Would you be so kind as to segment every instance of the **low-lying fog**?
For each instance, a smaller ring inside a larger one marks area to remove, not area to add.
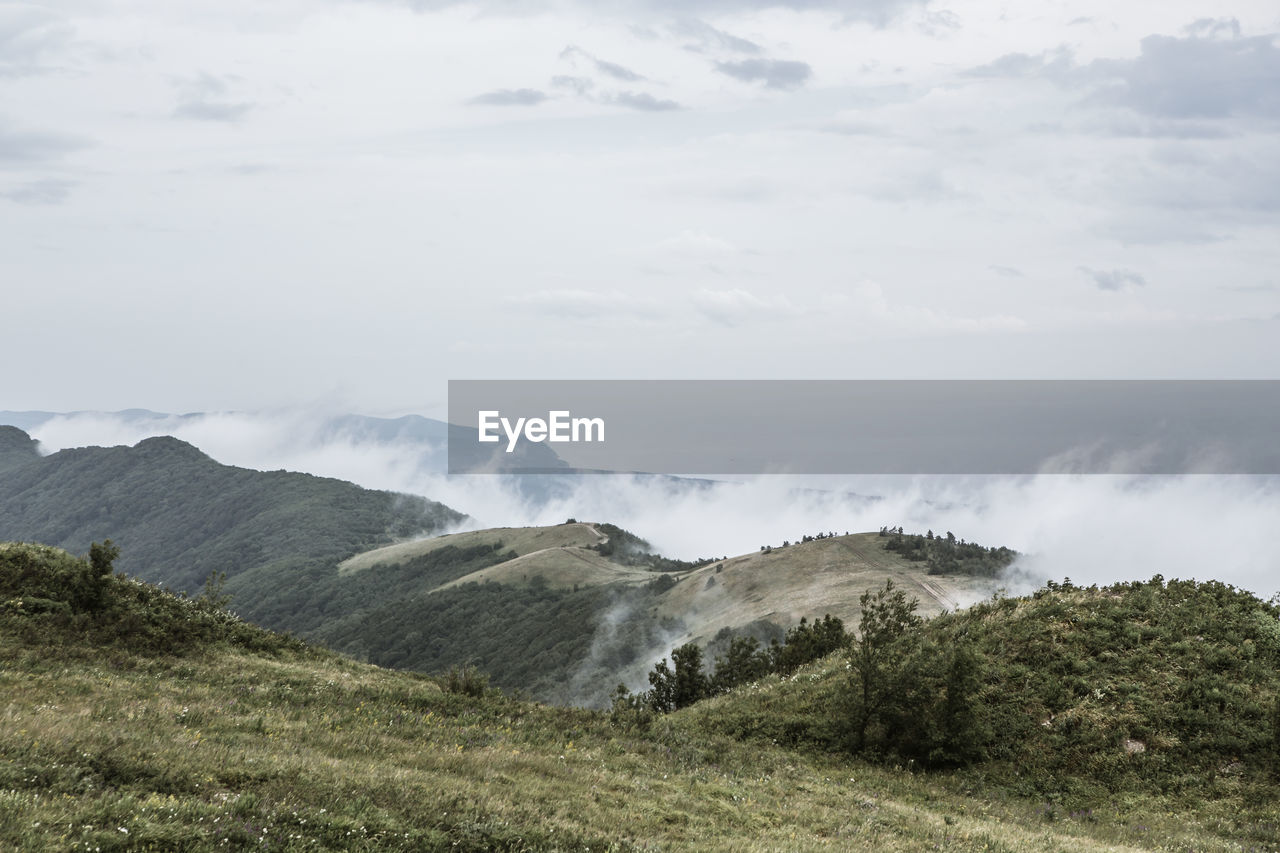
[[[1006,545],[1024,553],[1007,585],[1012,593],[1047,578],[1099,583],[1152,577],[1218,579],[1267,597],[1280,592],[1280,482],[1276,478],[1198,475],[1171,477],[1044,475],[1024,478],[790,477],[778,475],[684,487],[662,479],[596,475],[578,477],[554,495],[532,497],[508,478],[490,475],[444,476],[442,447],[423,437],[428,431],[367,430],[311,411],[276,413],[223,413],[176,417],[129,414],[63,414],[29,428],[46,453],[73,446],[131,444],[151,435],[173,435],[191,443],[222,463],[266,470],[286,469],[346,479],[367,487],[424,495],[472,515],[471,527],[559,523],[569,517],[614,522],[650,540],[659,552],[676,557],[735,555],[821,531],[856,532],[898,524],[910,531],[948,532],[987,545]]]

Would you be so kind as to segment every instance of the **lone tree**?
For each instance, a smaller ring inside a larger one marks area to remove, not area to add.
[[[93,543],[90,547],[89,558],[92,577],[103,579],[110,576],[113,570],[113,562],[120,556],[120,549],[109,538],[100,543]]]
[[[922,619],[915,612],[919,602],[896,588],[891,580],[887,580],[884,587],[873,595],[869,589],[860,598],[862,612],[858,635],[852,644],[850,652],[850,668],[852,675],[852,699],[851,746],[856,752],[865,748],[868,724],[878,713],[891,691],[893,677],[890,650],[897,640],[921,625]]]
[[[113,573],[113,563],[120,553],[120,549],[109,538],[100,543],[93,543],[90,548],[84,578],[78,598],[85,609],[93,611],[101,609],[105,599],[106,586]]]

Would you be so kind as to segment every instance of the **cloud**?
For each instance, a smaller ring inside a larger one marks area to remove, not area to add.
[[[423,468],[423,444],[400,437],[379,440],[323,429],[324,413],[298,412],[209,414],[180,418],[170,416],[139,422],[116,415],[81,415],[31,427],[45,453],[61,447],[134,443],[149,435],[172,434],[191,442],[223,463],[267,470],[286,469],[344,478],[364,486],[424,495],[477,516],[470,526],[513,526],[560,523],[567,517],[609,521],[643,536],[667,556],[690,559],[709,554],[754,554],[760,546],[823,530],[873,531],[890,522],[915,530],[951,530],[970,541],[1011,547],[1023,553],[1017,564],[1023,586],[1010,577],[1001,582],[1017,595],[1049,579],[1105,584],[1163,576],[1227,582],[1265,597],[1280,591],[1280,541],[1274,534],[1274,519],[1280,515],[1280,482],[1273,478],[1204,475],[1155,477],[1044,475],[1027,478],[989,477],[829,477],[801,478],[773,475],[680,490],[659,479],[612,475],[581,476],[544,500],[530,501],[511,478],[494,476],[444,477]],[[1213,535],[1205,535],[1206,520],[1212,520]]]
[[[763,82],[767,88],[784,89],[794,89],[804,85],[811,76],[812,70],[807,63],[791,60],[748,59],[736,61],[715,63],[715,68],[722,73],[745,82]]]
[[[468,103],[475,105],[502,106],[534,106],[547,100],[548,96],[541,91],[527,88],[519,89],[498,89],[475,96],[468,100]]]
[[[563,319],[567,318],[580,320],[607,319],[655,320],[665,316],[668,312],[656,301],[615,291],[604,292],[575,289],[544,289],[513,297],[508,301],[524,310],[529,310]]]
[[[592,79],[585,77],[566,75],[558,75],[551,78],[551,85],[558,88],[571,90],[581,96],[586,96],[595,85]]]
[[[845,114],[841,114],[818,128],[822,132],[848,136],[887,137],[892,135],[892,131],[884,125],[868,121]]]
[[[1241,28],[1239,22],[1235,18],[1223,19],[1201,18],[1184,28],[1185,32],[1196,37],[1214,37],[1225,34],[1236,39],[1241,36]]]
[[[69,45],[75,30],[60,13],[31,4],[0,4],[0,77],[17,77],[41,73],[48,70],[44,60]]]
[[[1141,55],[1131,60],[1097,60],[1088,67],[1089,74],[1104,84],[1097,96],[1102,101],[1126,106],[1142,114],[1173,119],[1218,119],[1234,116],[1257,116],[1280,119],[1280,54],[1273,35],[1240,37],[1238,23],[1198,22],[1191,36],[1183,38],[1152,34],[1141,41]]]
[[[90,143],[86,138],[65,134],[14,129],[8,122],[0,117],[0,166],[7,162],[14,163],[32,163],[53,160],[73,151],[88,147]]]
[[[723,290],[698,289],[691,296],[691,303],[702,315],[719,324],[732,327],[754,320],[774,318],[780,315],[795,315],[800,312],[783,296],[762,298],[741,288],[732,288]]]
[[[874,281],[863,281],[844,292],[826,295],[822,308],[823,315],[829,317],[852,318],[856,324],[856,328],[869,334],[884,333],[891,335],[914,335],[958,333],[969,334],[1021,330],[1027,325],[1021,318],[1009,315],[993,315],[973,317],[954,314],[929,307],[891,301],[881,285]]]
[[[624,91],[603,98],[603,102],[612,103],[632,109],[653,112],[678,110],[682,108],[677,101],[666,99],[659,99],[649,93]]]
[[[678,21],[669,27],[674,34],[694,39],[694,43],[685,45],[685,49],[697,52],[705,52],[712,49],[716,49],[751,55],[757,55],[763,52],[761,46],[753,42],[712,26],[704,21],[690,18]]]
[[[1130,287],[1145,286],[1147,281],[1141,274],[1128,270],[1121,269],[1109,270],[1097,270],[1082,266],[1078,270],[1091,278],[1099,289],[1107,291],[1120,291]]]
[[[203,72],[197,76],[179,82],[180,101],[173,113],[174,117],[201,121],[230,122],[238,121],[252,108],[253,103],[229,100],[225,97],[229,91],[228,78],[222,78]]]
[[[705,256],[710,255],[721,256],[739,253],[740,249],[730,242],[704,233],[691,230],[684,230],[678,236],[666,239],[656,244],[659,250],[666,253],[689,256]]]
[[[1024,273],[1020,270],[1014,267],[1001,265],[991,265],[989,269],[1003,276],[1008,277],[1019,278],[1024,277]]]
[[[645,77],[619,64],[600,59],[588,52],[574,45],[569,45],[561,51],[560,58],[572,60],[579,56],[592,64],[596,71],[612,78],[626,82],[638,82],[646,80]]]
[[[969,69],[964,74],[971,77],[1046,78],[1062,84],[1090,90],[1089,102],[1124,107],[1144,116],[1170,120],[1221,119],[1236,116],[1280,118],[1280,55],[1274,35],[1242,37],[1237,21],[1210,21],[1206,19],[1193,24],[1187,37],[1154,34],[1141,39],[1139,56],[1131,59],[1098,59],[1080,66],[1069,49],[1062,47],[1039,54],[1009,53],[985,65]],[[1165,134],[1172,132],[1172,126],[1164,125]]]
[[[929,169],[918,172],[883,178],[866,190],[868,196],[877,200],[894,203],[927,201],[931,202],[946,201],[961,198],[965,195],[950,184],[939,170]]]
[[[908,9],[926,6],[927,0],[655,0],[654,2],[634,3],[635,8],[668,10],[676,14],[703,18],[745,13],[774,9],[786,9],[798,12],[824,11],[838,14],[845,22],[863,22],[879,28],[886,27]]]
[[[1280,208],[1280,164],[1265,145],[1250,153],[1239,147],[1231,153],[1220,153],[1215,149],[1188,143],[1179,143],[1156,148],[1130,167],[1117,171],[1113,190],[1119,195],[1139,204],[1172,212],[1205,213],[1270,220]]]
[[[235,122],[245,115],[253,106],[248,103],[223,103],[194,101],[180,104],[174,111],[175,117],[206,121],[227,122]]]
[[[962,74],[970,77],[1003,78],[1044,77],[1061,80],[1076,69],[1072,53],[1065,47],[1034,55],[1023,53],[1008,53],[987,64],[967,69]]]
[[[0,197],[16,203],[28,205],[50,205],[63,203],[69,197],[71,189],[76,186],[78,182],[56,179],[44,179],[17,185],[11,189],[0,191]]]
[[[618,64],[601,60],[595,60],[596,69],[609,76],[627,82],[636,82],[645,80],[646,78]]]

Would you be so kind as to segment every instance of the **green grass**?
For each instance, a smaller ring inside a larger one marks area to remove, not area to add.
[[[799,700],[805,686],[838,675],[835,659],[635,729],[615,726],[608,714],[522,702],[491,692],[479,697],[447,692],[439,679],[364,665],[209,613],[204,606],[113,578],[109,605],[89,614],[17,607],[13,588],[0,589],[0,850],[636,850],[759,851],[823,850],[1092,851],[1132,849],[1230,851],[1280,848],[1280,809],[1272,801],[1247,803],[1244,791],[1224,788],[1197,805],[1155,792],[1129,792],[1077,815],[1057,803],[1020,796],[974,772],[918,773],[716,731],[707,722],[718,706]],[[119,636],[108,629],[141,609],[150,613],[151,633]],[[76,569],[72,558],[49,551],[23,551],[56,573]],[[203,639],[166,647],[162,629]],[[18,574],[0,564],[0,581]]]

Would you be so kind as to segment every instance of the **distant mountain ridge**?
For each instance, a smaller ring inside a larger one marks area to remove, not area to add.
[[[34,410],[26,411],[0,410],[0,423],[14,426],[40,438],[43,426],[63,426],[78,419],[103,420],[120,427],[136,441],[148,436],[173,435],[180,437],[206,420],[241,419],[258,426],[286,423],[296,426],[300,441],[320,444],[347,443],[368,446],[392,446],[398,449],[407,468],[421,474],[445,474],[448,469],[448,448],[451,440],[463,452],[462,464],[479,467],[482,460],[476,458],[475,430],[415,414],[386,418],[353,414],[317,415],[302,413],[199,412],[180,414],[157,412],[145,409],[128,409],[111,412],[85,410],[61,413]],[[494,452],[493,461],[499,465],[511,464],[553,472],[569,470],[567,465],[547,444],[523,442],[512,455]],[[104,444],[100,435],[92,435],[85,444]]]
[[[230,579],[250,570],[282,560],[335,562],[378,545],[437,531],[460,522],[466,516],[442,504],[419,497],[365,489],[344,481],[285,471],[265,472],[223,465],[190,444],[172,437],[151,437],[132,446],[73,448],[41,457],[31,437],[15,427],[0,427],[0,538],[43,542],[82,554],[92,542],[111,538],[123,549],[118,567],[140,577],[188,591],[197,589],[212,571],[225,572]]]

